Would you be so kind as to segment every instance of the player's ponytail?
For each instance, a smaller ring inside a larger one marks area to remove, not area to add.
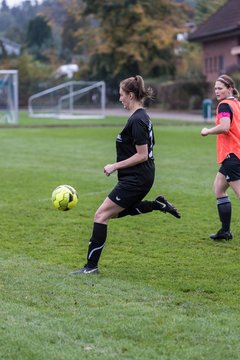
[[[120,85],[125,92],[128,93],[132,92],[137,100],[143,103],[144,104],[147,102],[145,101],[152,100],[154,96],[154,94],[153,90],[151,87],[145,88],[144,80],[143,79],[140,75],[136,75],[135,77],[131,77],[124,80],[120,82]]]
[[[240,95],[238,90],[235,88],[233,88],[233,93],[234,97],[235,97],[239,98]]]

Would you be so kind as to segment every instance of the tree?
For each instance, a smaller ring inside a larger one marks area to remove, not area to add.
[[[77,48],[81,51],[84,49],[86,57],[90,57],[90,65],[92,76],[100,78],[105,78],[110,76],[116,78],[127,76],[131,74],[141,73],[144,76],[159,76],[165,74],[173,77],[175,72],[174,55],[174,37],[180,25],[184,15],[178,11],[177,5],[166,0],[124,0],[120,2],[115,0],[85,0],[86,6],[84,14],[93,24],[86,33],[86,28],[80,28],[75,35],[78,41]]]
[[[223,5],[226,3],[226,0],[210,0],[212,1],[206,0],[198,0],[196,4],[196,9],[195,20],[198,24],[203,22],[206,20],[214,13]]]
[[[0,38],[0,58],[2,59],[6,59],[7,57],[7,53],[2,40]]]
[[[74,0],[71,1],[71,6],[68,6],[66,10],[66,14],[63,26],[62,37],[62,53],[65,58],[67,54],[72,55],[76,54],[76,46],[77,42],[76,38],[76,34],[80,27],[81,28],[88,29],[89,25],[83,15],[84,5],[82,1]]]
[[[5,0],[2,0],[0,12],[0,31],[1,35],[3,35],[6,28],[7,28],[12,25],[13,21],[10,11],[9,6],[8,8],[7,4]]]
[[[1,11],[4,12],[8,12],[9,10],[9,8],[7,4],[6,0],[2,0],[1,7]]]
[[[19,86],[20,106],[26,106],[29,97],[40,90],[38,85],[46,81],[47,82],[53,70],[52,67],[37,60],[31,55],[24,51],[19,58],[15,59],[15,64],[14,68],[18,69],[19,73]]]
[[[27,33],[27,47],[30,53],[34,55],[37,59],[43,61],[47,61],[47,57],[44,53],[44,51],[50,47],[51,47],[50,41],[52,37],[52,34],[51,27],[49,26],[45,17],[39,16],[38,16],[29,22]]]
[[[48,24],[46,19],[42,16],[38,16],[31,20],[29,22],[27,34],[27,41],[28,47],[37,46],[40,48],[44,43],[45,42],[51,38],[51,28]]]

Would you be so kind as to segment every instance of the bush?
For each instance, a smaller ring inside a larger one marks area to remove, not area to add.
[[[48,82],[51,77],[53,70],[52,66],[40,62],[35,60],[33,56],[28,54],[24,52],[20,57],[6,60],[2,65],[1,63],[1,69],[15,69],[19,71],[19,106],[26,107],[28,103],[28,98],[35,93],[40,91],[39,87],[42,82]]]
[[[154,90],[156,95],[156,99],[155,103],[165,110],[192,110],[201,109],[203,99],[207,97],[208,95],[209,84],[205,81],[201,79],[197,80],[188,80],[174,81],[162,83],[158,85],[154,84],[154,85],[149,84]]]

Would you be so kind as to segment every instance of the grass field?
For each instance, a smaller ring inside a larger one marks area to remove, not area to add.
[[[211,242],[208,235],[219,228],[216,206],[212,190],[212,182],[218,167],[215,161],[215,137],[202,138],[199,134],[202,125],[156,120],[155,135],[156,181],[148,199],[162,193],[180,209],[183,218],[179,221],[169,215],[155,212],[144,216],[127,217],[110,222],[108,229],[108,239],[100,263],[101,275],[69,277],[68,273],[84,264],[95,211],[116,182],[116,174],[106,178],[103,173],[103,166],[115,160],[115,139],[125,119],[108,118],[103,127],[25,127],[0,129],[1,211],[0,232],[1,255],[0,292],[0,360],[108,360],[112,359],[161,360],[211,360],[240,359],[240,291],[239,284],[240,272],[239,263],[240,243],[239,202],[230,191],[233,208],[232,223],[233,241],[220,243]],[[73,186],[79,191],[79,205],[69,212],[61,212],[54,209],[51,203],[51,191],[63,182]],[[29,124],[23,113],[20,120],[23,125]]]

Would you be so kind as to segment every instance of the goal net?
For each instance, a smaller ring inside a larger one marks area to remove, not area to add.
[[[102,81],[98,82],[70,81],[48,89],[33,95],[29,98],[28,105],[29,116],[36,117],[67,119],[96,119],[105,117],[106,99],[106,91],[105,82]]]
[[[0,70],[0,123],[17,124],[18,122],[18,70]]]

